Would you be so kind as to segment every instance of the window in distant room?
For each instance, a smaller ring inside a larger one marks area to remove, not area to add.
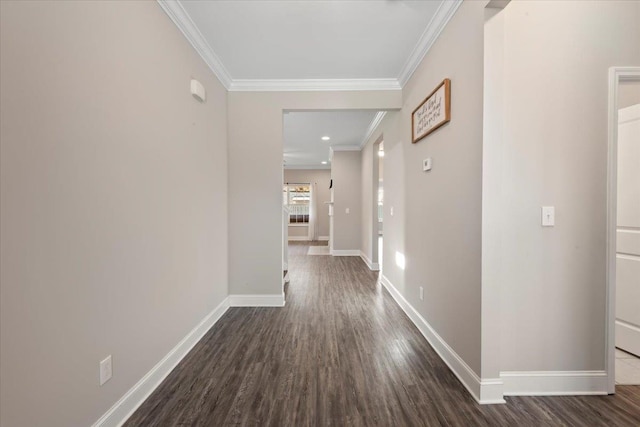
[[[289,224],[308,224],[309,220],[310,190],[310,184],[287,184],[283,186],[283,202],[289,209]]]

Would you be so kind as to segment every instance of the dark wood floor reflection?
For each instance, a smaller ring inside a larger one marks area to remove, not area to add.
[[[306,256],[308,245],[293,243],[290,247],[290,283],[284,308],[231,308],[127,422],[126,426],[370,426],[640,426],[640,387],[619,386],[616,396],[533,398],[508,398],[506,405],[478,405],[441,360],[387,292],[377,282],[377,275],[369,271],[358,257]]]

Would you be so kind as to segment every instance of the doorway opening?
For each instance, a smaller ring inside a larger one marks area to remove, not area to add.
[[[369,157],[363,158],[363,152],[370,153],[372,136],[384,116],[385,111],[352,109],[354,110],[284,110],[283,115],[283,260],[284,270],[288,270],[291,283],[295,287],[296,267],[307,255],[353,256],[370,259],[362,253],[369,253],[368,241],[363,251],[364,240],[369,238],[368,228],[370,211],[368,207],[370,191],[376,210],[371,219],[375,222],[376,242],[373,257],[378,258],[378,167],[379,157],[377,152],[380,141],[375,142],[375,184],[366,189],[362,188],[363,173],[369,175]]]
[[[633,385],[640,385],[640,67],[612,67],[609,74],[609,127],[607,245],[607,352],[608,392],[614,394],[616,384]]]
[[[376,200],[375,211],[373,216],[374,222],[374,227],[372,239],[373,248],[372,253],[374,257],[374,263],[376,263],[380,272],[382,271],[383,259],[383,245],[384,223],[384,174],[383,170],[385,150],[384,149],[384,141],[374,143],[374,178],[374,183],[377,183]]]

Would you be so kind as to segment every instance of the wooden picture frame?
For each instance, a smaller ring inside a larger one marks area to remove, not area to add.
[[[451,79],[445,78],[422,102],[417,108],[413,110],[411,118],[412,134],[412,143],[416,143],[451,120]]]

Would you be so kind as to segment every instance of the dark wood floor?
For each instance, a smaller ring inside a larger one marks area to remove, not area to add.
[[[285,308],[231,308],[128,421],[126,426],[342,426],[346,425],[419,426],[640,426],[640,387],[618,386],[616,396],[507,398],[507,405],[478,405],[429,345],[360,259],[353,257],[306,256],[307,245],[294,243],[290,249],[290,281]]]

